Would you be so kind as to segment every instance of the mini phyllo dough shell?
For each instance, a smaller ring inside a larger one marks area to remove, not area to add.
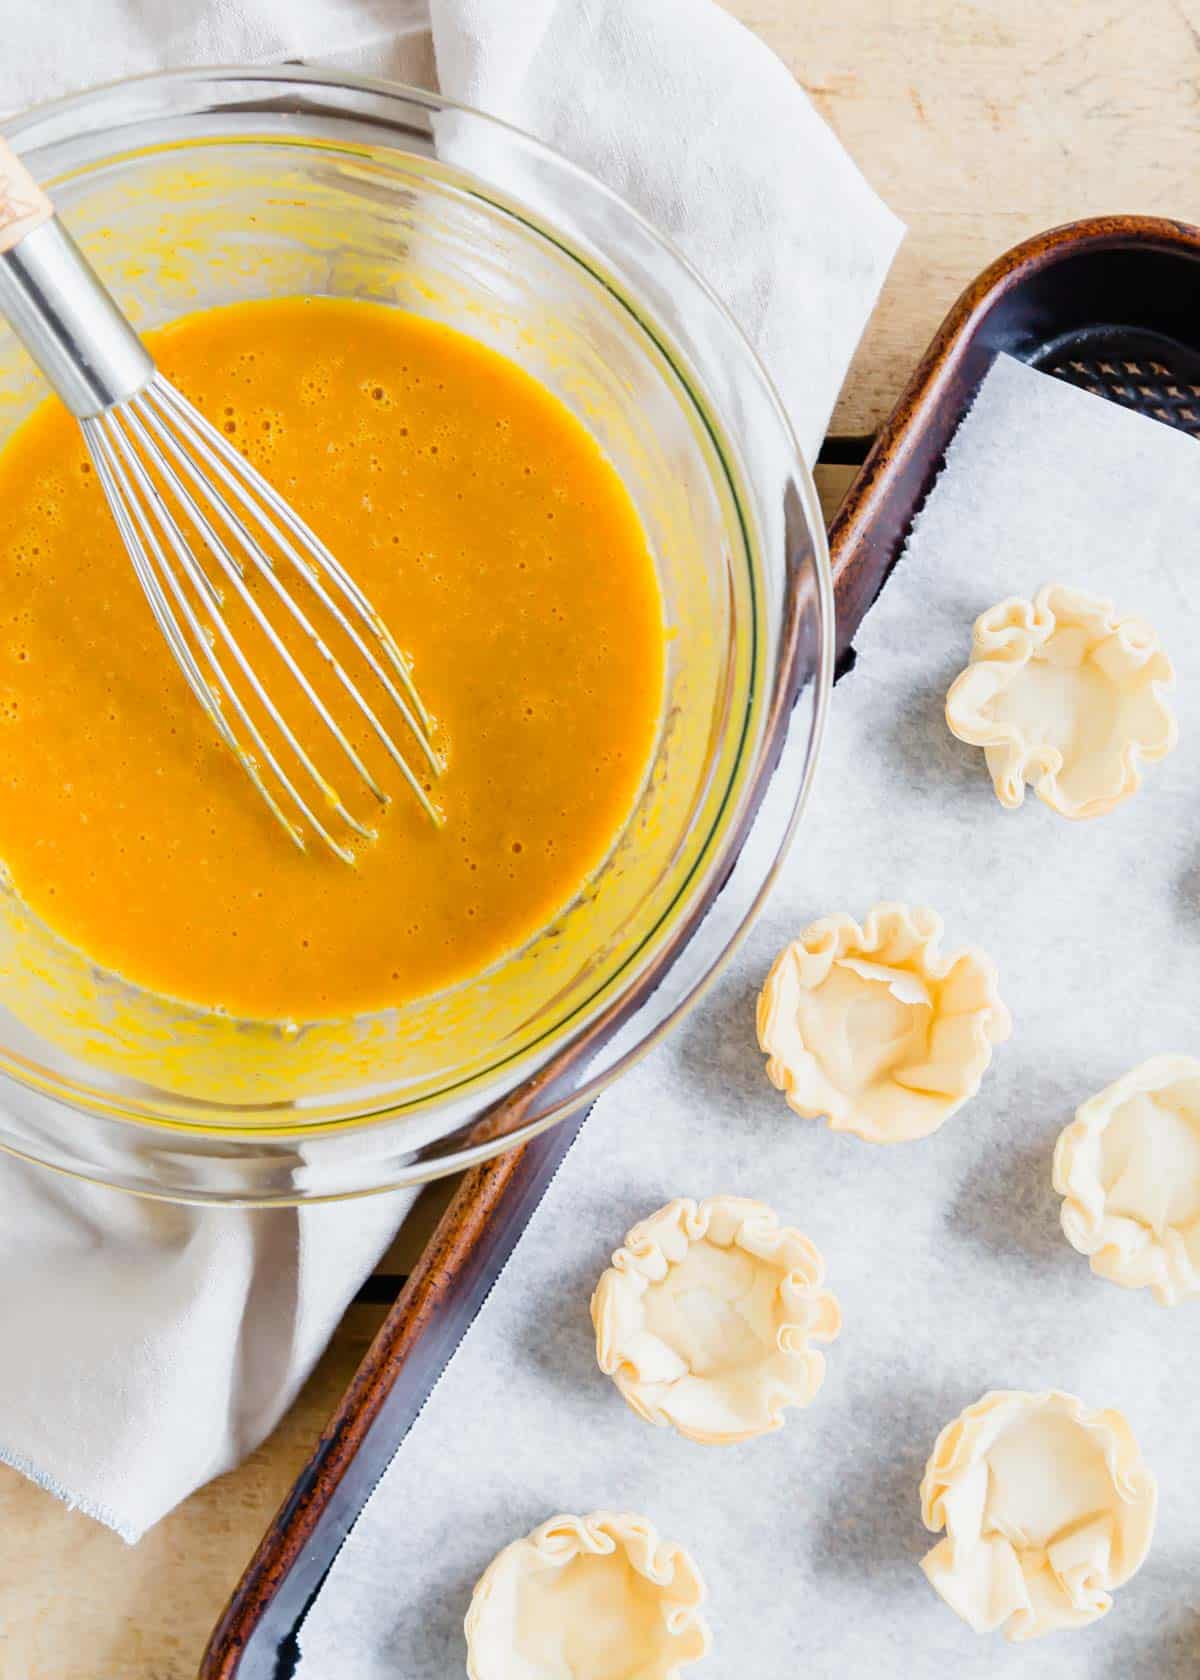
[[[610,1680],[677,1680],[682,1669],[707,1654],[711,1634],[700,1609],[708,1594],[695,1563],[683,1548],[661,1540],[650,1521],[640,1516],[600,1512],[584,1517],[561,1514],[499,1552],[477,1583],[465,1621],[470,1680]]]
[[[1108,600],[1061,585],[1046,585],[1032,602],[1014,597],[991,608],[975,622],[970,663],[952,684],[946,702],[946,722],[962,741],[984,748],[997,798],[1009,809],[1022,805],[1027,782],[1047,805],[1068,818],[1080,819],[1103,815],[1134,793],[1140,784],[1139,762],[1162,759],[1176,744],[1178,725],[1164,697],[1174,686],[1173,668],[1149,624],[1117,614]]]
[[[996,1391],[986,1395],[941,1432],[921,1484],[922,1515],[927,1528],[947,1534],[922,1560],[922,1569],[938,1593],[978,1633],[1003,1628],[1008,1640],[1018,1641],[1091,1623],[1110,1610],[1112,1591],[1134,1575],[1147,1554],[1155,1520],[1157,1489],[1126,1420],[1116,1411],[1089,1411],[1075,1397],[1059,1392]]]
[[[1078,1107],[1075,1120],[1060,1135],[1054,1155],[1053,1183],[1063,1200],[1061,1215],[1065,1236],[1080,1253],[1088,1255],[1094,1273],[1129,1288],[1150,1288],[1160,1304],[1172,1306],[1200,1291],[1200,1060],[1185,1056],[1161,1056],[1146,1062]]]
[[[1009,1037],[1011,1017],[999,996],[996,969],[982,952],[968,948],[944,957],[939,950],[944,924],[932,910],[885,903],[872,910],[861,927],[847,914],[834,914],[813,924],[778,955],[759,997],[757,1020],[759,1044],[768,1057],[767,1074],[795,1112],[806,1118],[828,1117],[830,1126],[873,1142],[887,1143],[926,1137],[976,1093],[995,1046]]]
[[[783,1226],[771,1208],[750,1199],[721,1195],[701,1202],[678,1198],[633,1228],[599,1282],[591,1302],[598,1363],[631,1407],[642,1417],[704,1444],[728,1444],[779,1429],[787,1406],[806,1406],[820,1389],[824,1374],[824,1356],[809,1343],[833,1341],[840,1329],[840,1311],[833,1295],[821,1287],[825,1270],[818,1250],[799,1231]]]

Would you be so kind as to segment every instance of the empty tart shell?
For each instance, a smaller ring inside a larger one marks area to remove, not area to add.
[[[928,1529],[946,1534],[921,1562],[934,1589],[978,1633],[1002,1628],[1011,1642],[1090,1624],[1110,1610],[1113,1590],[1129,1580],[1145,1559],[1155,1523],[1157,1488],[1125,1418],[1118,1411],[1089,1411],[1076,1397],[1060,1392],[995,1391],[984,1396],[941,1431],[921,1484],[922,1517]]]
[[[1177,722],[1164,696],[1174,687],[1174,671],[1151,626],[1136,618],[1119,615],[1110,601],[1058,583],[1041,588],[1034,601],[1011,597],[988,610],[975,622],[970,663],[950,687],[946,703],[946,723],[960,740],[984,748],[996,795],[1008,809],[1022,805],[1028,783],[1048,806],[1068,818],[1083,819],[1105,814],[1133,794],[1140,785],[1140,762],[1162,759],[1177,742]]]
[[[835,1297],[822,1287],[825,1266],[815,1246],[798,1231],[781,1225],[775,1212],[760,1202],[733,1196],[718,1196],[699,1202],[678,1198],[633,1228],[600,1280],[591,1302],[598,1363],[634,1411],[651,1424],[671,1426],[689,1439],[707,1444],[729,1444],[779,1429],[787,1406],[805,1407],[818,1392],[824,1377],[824,1357],[811,1343],[832,1341],[840,1331],[840,1312]]]
[[[871,910],[862,927],[844,912],[816,921],[778,955],[760,995],[757,1014],[758,1042],[768,1057],[767,1074],[795,1112],[806,1118],[827,1117],[831,1127],[879,1144],[910,1140],[931,1134],[976,1093],[996,1046],[1011,1033],[1010,1014],[999,996],[997,971],[988,957],[973,947],[942,955],[943,922],[932,910],[885,903]]]
[[[1089,1257],[1093,1272],[1127,1288],[1148,1288],[1162,1305],[1172,1306],[1200,1292],[1200,1059],[1178,1055],[1157,1057],[1139,1066],[1082,1104],[1059,1138],[1054,1155],[1053,1183],[1063,1201],[1061,1216],[1064,1233],[1075,1248]]]
[[[470,1680],[662,1680],[678,1680],[681,1670],[705,1655],[712,1641],[701,1608],[708,1595],[696,1564],[682,1547],[663,1541],[645,1516],[599,1512],[587,1516],[559,1515],[500,1551],[477,1583],[465,1621]]]

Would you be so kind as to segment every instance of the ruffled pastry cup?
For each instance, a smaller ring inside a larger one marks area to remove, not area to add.
[[[1060,1392],[997,1391],[986,1395],[941,1432],[921,1483],[922,1517],[930,1531],[946,1530],[945,1537],[922,1559],[922,1568],[939,1595],[978,1633],[1002,1628],[1012,1642],[1094,1622],[1111,1608],[1111,1592],[1131,1578],[1147,1555],[1155,1521],[1157,1489],[1126,1420],[1116,1411],[1089,1411],[1076,1397]]]
[[[767,1074],[797,1114],[807,1118],[827,1117],[832,1130],[852,1132],[868,1141],[886,1144],[930,1135],[977,1092],[995,1047],[1011,1035],[1011,1019],[999,995],[996,968],[982,952],[970,948],[942,956],[943,922],[932,910],[885,903],[872,910],[861,927],[847,914],[834,914],[813,924],[778,955],[760,995],[757,1016],[758,1043],[768,1057]]]
[[[1022,805],[1027,783],[1046,804],[1069,819],[1085,819],[1106,813],[1134,793],[1140,784],[1139,762],[1162,759],[1176,745],[1178,725],[1164,697],[1174,686],[1174,670],[1149,624],[1116,613],[1110,601],[1054,583],[1041,589],[1033,602],[1015,597],[990,608],[975,622],[970,663],[950,687],[945,707],[948,727],[960,740],[984,748],[997,798],[1009,809]]]
[[[842,1325],[835,1297],[821,1287],[825,1270],[818,1250],[799,1231],[783,1226],[771,1208],[750,1199],[719,1195],[701,1202],[678,1198],[633,1228],[599,1282],[591,1302],[598,1363],[636,1413],[657,1426],[669,1425],[689,1439],[706,1444],[729,1444],[779,1429],[787,1406],[805,1407],[821,1388],[825,1359],[810,1343],[833,1341]]]
[[[1186,1056],[1160,1056],[1141,1065],[1078,1107],[1075,1120],[1060,1135],[1054,1155],[1053,1183],[1063,1202],[1061,1217],[1066,1237],[1100,1276],[1128,1288],[1149,1288],[1162,1305],[1172,1306],[1200,1291],[1200,1060]]]
[[[700,1609],[708,1595],[696,1565],[685,1549],[662,1540],[646,1517],[599,1512],[587,1516],[559,1515],[500,1551],[477,1583],[465,1621],[469,1680],[637,1680],[678,1680],[681,1670],[707,1654],[712,1636]]]

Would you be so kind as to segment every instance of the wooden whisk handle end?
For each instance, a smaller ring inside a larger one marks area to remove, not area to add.
[[[53,209],[50,201],[6,142],[0,137],[0,254],[10,250],[28,233],[51,217]]]

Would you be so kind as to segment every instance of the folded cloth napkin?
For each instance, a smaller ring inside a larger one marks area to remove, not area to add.
[[[346,1206],[253,1212],[161,1207],[0,1158],[0,1457],[133,1540],[194,1488],[236,1462],[275,1425],[411,1202],[401,1194]],[[743,324],[773,373],[810,460],[814,457],[841,381],[901,233],[777,58],[708,0],[432,0],[433,37],[442,91],[530,129],[606,181],[679,242]],[[74,57],[61,33],[50,50],[23,23],[27,0],[0,0],[0,109],[17,107],[110,76],[186,63],[289,57],[337,62],[363,72],[413,75],[423,57],[416,0],[75,0],[71,39],[88,45]]]

